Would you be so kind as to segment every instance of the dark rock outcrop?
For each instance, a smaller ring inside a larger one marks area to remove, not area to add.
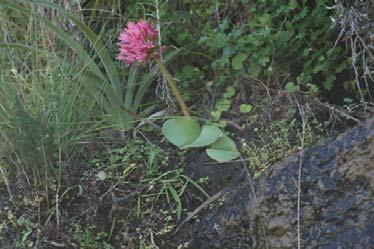
[[[239,184],[225,195],[225,200],[222,205],[205,212],[193,226],[191,234],[191,224],[178,232],[192,235],[189,244],[189,248],[297,248],[297,227],[298,177],[299,167],[301,162],[301,195],[300,210],[301,248],[321,248],[325,249],[348,248],[374,248],[374,200],[373,196],[374,184],[374,118],[360,126],[349,130],[335,139],[327,141],[323,144],[304,151],[302,159],[299,155],[292,156],[284,161],[274,165],[268,175],[252,183],[248,179]]]

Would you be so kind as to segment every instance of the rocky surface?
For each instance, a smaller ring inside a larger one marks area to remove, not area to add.
[[[189,248],[297,248],[297,211],[298,189],[298,172],[300,164],[302,169],[301,186],[300,224],[301,230],[301,248],[321,248],[325,249],[348,248],[374,248],[374,200],[373,196],[374,184],[374,118],[364,124],[349,130],[336,138],[304,151],[303,156],[295,155],[273,166],[270,173],[257,181],[252,182],[247,179],[240,183],[225,195],[223,204],[201,214],[199,221],[188,225],[181,229],[178,233],[189,236]],[[238,165],[234,164],[232,172],[238,172]]]

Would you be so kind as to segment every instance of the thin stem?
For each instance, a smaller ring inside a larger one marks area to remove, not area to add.
[[[9,196],[11,202],[13,202],[13,197],[12,192],[11,192],[9,183],[7,178],[5,174],[5,172],[1,166],[0,164],[0,175],[2,175],[3,179],[7,189]]]
[[[301,182],[302,168],[304,157],[305,136],[306,127],[307,123],[307,120],[304,108],[296,99],[297,105],[299,110],[302,123],[302,133],[300,134],[301,148],[299,162],[298,172],[297,193],[297,239],[298,249],[301,249],[301,220],[300,222],[301,217],[300,212],[301,214]]]
[[[185,103],[183,98],[175,82],[167,69],[160,59],[155,59],[162,72],[168,83],[184,115],[185,116],[190,116],[190,114]]]
[[[159,0],[155,0],[156,8],[156,16],[157,24],[158,36],[158,40],[159,54],[161,62],[163,60],[162,55],[162,48],[161,33],[160,16],[160,7]]]

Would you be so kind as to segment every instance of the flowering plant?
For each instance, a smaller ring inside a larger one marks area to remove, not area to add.
[[[149,60],[154,60],[159,67],[168,83],[185,117],[170,119],[163,124],[162,131],[167,140],[181,148],[203,147],[210,146],[206,151],[210,157],[218,161],[228,161],[239,157],[240,153],[237,151],[235,143],[222,132],[217,126],[211,125],[206,125],[201,128],[198,122],[191,117],[183,98],[175,82],[166,67],[162,62],[160,58],[160,54],[163,49],[157,46],[158,31],[153,25],[143,20],[136,22],[129,22],[122,32],[119,36],[119,54],[117,59],[129,64],[137,62],[144,64]]]
[[[130,21],[127,26],[119,36],[120,43],[119,41],[120,52],[117,58],[129,64],[133,64],[134,62],[138,61],[143,64],[145,64],[149,58],[157,56],[156,47],[155,43],[157,39],[158,33],[155,27],[143,20],[136,23]]]
[[[165,66],[160,59],[160,52],[164,48],[157,48],[156,43],[158,35],[158,32],[154,26],[144,20],[135,23],[133,22],[129,22],[126,28],[122,32],[119,37],[120,42],[119,43],[120,52],[117,58],[122,61],[125,61],[126,63],[131,64],[137,61],[143,64],[145,64],[148,60],[153,59],[156,61],[165,77],[182,110],[183,114],[186,116],[190,116],[185,103],[182,96],[179,91],[178,87]]]

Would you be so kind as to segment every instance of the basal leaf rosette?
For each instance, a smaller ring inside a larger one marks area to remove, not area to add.
[[[233,140],[224,135],[224,134],[218,126],[214,125],[204,125],[201,129],[198,122],[194,119],[190,117],[178,117],[169,120],[164,123],[162,129],[163,134],[168,141],[182,149],[205,147],[210,147],[206,149],[206,151],[209,157],[219,162],[226,162],[238,158],[240,155]]]

